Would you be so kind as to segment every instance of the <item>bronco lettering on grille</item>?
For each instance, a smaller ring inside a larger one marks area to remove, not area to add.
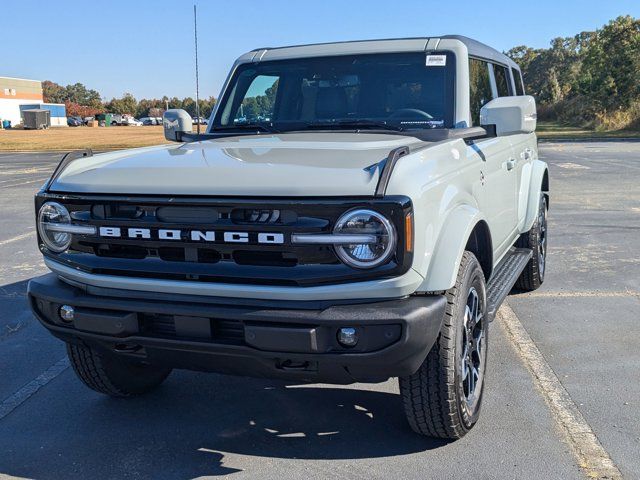
[[[218,237],[226,243],[250,243],[250,237],[248,232],[235,232],[231,231],[223,232],[192,230],[185,231],[177,229],[158,229],[156,232],[146,228],[136,228],[104,227],[99,227],[99,236],[111,238],[146,239],[167,240],[184,240],[189,239],[195,242],[215,242]],[[257,243],[262,244],[284,244],[284,235],[281,233],[259,232],[257,235]]]

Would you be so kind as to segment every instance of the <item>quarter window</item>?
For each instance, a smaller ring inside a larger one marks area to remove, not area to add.
[[[524,95],[524,90],[522,78],[520,71],[514,68],[511,69],[514,80],[516,91],[516,95],[520,96]]]
[[[499,97],[510,96],[511,89],[509,83],[509,77],[507,68],[497,65],[493,65],[497,91]]]
[[[469,62],[470,106],[471,117],[473,125],[480,125],[480,110],[482,106],[489,102],[492,98],[492,92],[489,71],[489,66],[486,62],[471,58]]]

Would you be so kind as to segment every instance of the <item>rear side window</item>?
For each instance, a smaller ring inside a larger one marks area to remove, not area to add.
[[[524,95],[524,90],[522,78],[520,71],[514,68],[511,69],[514,80],[516,91],[516,95],[520,96]]]
[[[493,65],[497,91],[499,97],[507,96],[511,96],[511,91],[508,72],[507,68],[497,65]]]
[[[492,92],[489,71],[489,67],[488,63],[480,60],[471,58],[469,61],[469,74],[470,96],[470,108],[472,124],[476,126],[480,124],[480,110],[482,106],[489,102],[492,98]]]

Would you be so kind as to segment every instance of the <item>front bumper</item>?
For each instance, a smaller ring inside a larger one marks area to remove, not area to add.
[[[388,301],[292,308],[288,303],[253,304],[242,299],[225,299],[221,301],[207,297],[173,295],[164,299],[132,291],[130,297],[102,290],[100,296],[62,282],[53,273],[30,281],[28,291],[31,306],[39,321],[56,336],[67,342],[80,343],[152,364],[188,369],[307,382],[321,382],[343,384],[358,382],[380,382],[392,377],[412,374],[419,368],[436,339],[441,327],[446,301],[444,296],[413,296]],[[355,347],[345,348],[337,342],[337,330],[342,327],[355,327],[360,339]],[[63,322],[58,313],[61,305],[72,305],[76,311],[73,322]]]

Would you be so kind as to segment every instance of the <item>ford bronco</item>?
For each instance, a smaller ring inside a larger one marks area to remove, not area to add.
[[[164,132],[174,144],[94,155],[89,150],[67,154],[35,198],[39,246],[52,273],[29,282],[30,305],[42,324],[67,344],[68,357],[79,378],[92,389],[115,397],[146,393],[162,383],[174,368],[283,379],[295,382],[381,382],[397,376],[408,424],[419,434],[459,439],[478,421],[487,369],[488,326],[511,289],[534,290],[544,281],[547,240],[548,171],[537,154],[535,101],[525,93],[519,67],[508,57],[479,42],[460,36],[438,37],[338,43],[258,49],[241,56],[232,68],[204,134],[193,133],[190,116],[180,109],[164,112]]]

